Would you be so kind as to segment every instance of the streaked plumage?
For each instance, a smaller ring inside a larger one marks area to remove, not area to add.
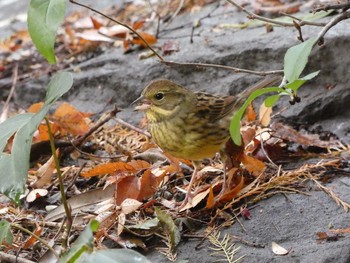
[[[198,92],[193,92],[173,82],[166,80],[157,80],[148,85],[143,91],[137,102],[142,101],[143,104],[137,107],[137,109],[144,111],[146,115],[149,130],[155,143],[163,150],[176,157],[191,160],[196,162],[203,159],[212,157],[223,148],[229,137],[229,126],[231,119],[234,114],[242,105],[252,91],[267,85],[276,80],[271,79],[258,83],[237,96],[218,96],[206,93]],[[190,187],[194,181],[191,180]]]

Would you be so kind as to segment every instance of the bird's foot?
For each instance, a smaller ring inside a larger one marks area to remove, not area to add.
[[[181,202],[179,202],[180,204],[178,208],[178,212],[179,210],[180,212],[188,209],[192,207],[192,203],[193,195],[190,190],[191,189],[189,189],[186,194],[185,199]]]

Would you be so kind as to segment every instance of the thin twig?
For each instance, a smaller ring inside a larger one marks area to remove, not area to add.
[[[131,130],[133,130],[148,137],[149,138],[151,138],[151,134],[148,132],[136,127],[133,125],[119,118],[115,118],[114,117],[115,121],[128,128]]]
[[[228,66],[215,64],[201,63],[178,62],[171,61],[167,61],[163,60],[165,61],[161,61],[161,63],[172,66],[172,65],[181,66],[197,67],[199,68],[203,67],[204,68],[216,68],[230,70],[236,73],[245,73],[257,75],[262,76],[264,76],[276,74],[283,74],[283,70],[265,71],[256,71],[244,69]]]
[[[323,5],[319,7],[315,8],[314,12],[324,11],[333,10],[340,10],[338,9],[346,10],[350,8],[350,3],[348,0],[348,3],[339,4],[329,5]]]
[[[205,67],[222,69],[231,70],[235,72],[236,73],[245,73],[263,76],[274,74],[279,74],[283,73],[283,70],[267,71],[255,71],[244,69],[239,68],[220,65],[215,64],[197,63],[192,63],[167,61],[149,45],[145,39],[134,29],[130,26],[126,24],[112,18],[95,9],[83,4],[76,2],[73,0],[68,0],[72,3],[86,8],[120,25],[125,27],[137,35],[145,44],[160,60],[160,62],[164,63],[166,65],[171,66],[175,65],[176,66],[182,66],[201,67]],[[210,14],[208,14],[207,17],[210,17]]]
[[[15,91],[16,86],[18,77],[18,63],[16,63],[14,69],[13,67],[12,85],[9,94],[5,103],[3,107],[3,110],[0,117],[0,123],[3,121],[7,119],[7,115],[8,113],[10,100],[11,100]]]
[[[0,251],[0,262],[23,263],[36,263],[33,261],[18,257],[14,255],[8,254]]]
[[[151,51],[162,61],[164,60],[162,56],[152,48],[149,44],[137,31],[127,24],[121,22],[112,18],[97,10],[87,5],[80,3],[77,2],[73,0],[68,0],[72,3],[81,6],[90,10],[112,21],[115,23],[120,25],[123,26],[131,31],[138,36]]]
[[[234,240],[244,244],[248,246],[259,248],[265,248],[265,245],[261,244],[258,244],[254,242],[252,242],[245,240],[241,237],[233,235],[230,234],[230,235],[232,238]]]
[[[72,141],[72,144],[76,146],[76,147],[81,145],[90,135],[98,129],[104,124],[114,117],[120,110],[120,109],[115,106],[115,108],[111,111],[108,114],[105,118],[106,119],[101,120],[97,123],[85,134],[83,136],[76,139]]]
[[[340,21],[345,20],[350,18],[350,11],[346,11],[332,18],[327,24],[319,33],[317,37],[317,39],[315,43],[317,43],[320,45],[322,45],[324,40],[323,41],[324,36],[330,28],[331,28],[340,22]]]
[[[278,165],[274,163],[265,150],[264,146],[264,142],[262,137],[262,133],[260,133],[260,138],[261,148],[265,156],[272,165],[276,168],[278,168]]]
[[[71,211],[71,209],[67,202],[63,181],[63,177],[61,171],[55,145],[52,131],[51,126],[49,120],[45,116],[45,119],[48,130],[50,142],[51,150],[55,163],[56,171],[59,182],[62,204],[63,204],[65,212],[67,219],[67,225],[66,230],[67,238],[62,240],[62,246],[65,250],[68,246],[68,237],[71,230],[71,225],[72,227],[73,221]]]
[[[228,2],[233,5],[240,10],[247,14],[249,19],[256,19],[265,22],[282,26],[289,27],[293,27],[295,26],[294,23],[284,22],[272,19],[267,18],[253,13],[249,11],[245,8],[234,1],[230,0],[225,0]],[[318,23],[301,20],[300,19],[299,24],[300,26],[307,25],[314,26],[318,26],[322,27],[326,25],[323,23]]]
[[[11,226],[12,227],[16,228],[26,233],[35,238],[39,241],[53,253],[58,260],[59,256],[57,252],[43,239],[37,235],[30,231],[17,224],[12,223]]]

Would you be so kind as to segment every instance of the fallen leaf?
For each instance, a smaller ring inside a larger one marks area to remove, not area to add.
[[[170,245],[171,245],[170,249],[173,251],[174,251],[176,246],[177,246],[180,241],[181,234],[178,228],[175,224],[171,216],[157,207],[155,207],[155,211],[158,219],[161,224],[162,225],[165,232],[170,235]]]
[[[213,190],[212,186],[210,186],[209,190],[209,194],[207,199],[206,206],[207,209],[211,209],[214,206],[215,202]]]
[[[257,116],[253,106],[252,103],[250,103],[245,112],[245,116],[244,114],[245,119],[249,122],[255,121]]]
[[[240,175],[236,174],[237,168],[232,168],[229,172],[228,177],[228,181],[227,179],[229,186],[228,188],[225,192],[219,199],[220,202],[226,202],[233,199],[234,198],[239,194],[244,187],[244,177]]]
[[[138,200],[128,198],[124,200],[120,205],[123,214],[124,213],[126,215],[135,211],[144,203],[138,201]]]
[[[93,24],[93,27],[98,30],[99,29],[103,26],[103,23],[100,21],[99,21],[95,18],[91,16],[90,17],[90,18]]]
[[[85,117],[90,114],[83,113],[79,111],[74,107],[67,103],[62,103],[56,110],[54,114],[50,119],[54,121],[63,131],[73,135],[82,135],[86,133],[90,128],[87,123],[85,119]]]
[[[35,237],[31,236],[24,242],[24,243],[22,247],[24,249],[28,249],[32,247],[35,243],[38,240]],[[43,230],[43,228],[39,226],[37,226],[35,230],[32,232],[36,235],[40,237],[41,234]]]
[[[43,102],[37,102],[39,103],[35,103],[30,106],[27,111],[30,113],[38,113],[40,111],[44,104]]]
[[[135,173],[138,171],[134,167],[127,163],[123,162],[114,162],[110,163],[106,163],[98,165],[86,172],[82,173],[81,172],[81,176],[86,177],[90,177],[99,175],[100,176],[108,174],[116,173],[117,172],[122,172]]]
[[[26,196],[26,200],[29,204],[30,203],[38,199],[39,198],[46,196],[48,193],[49,192],[45,189],[33,189],[33,190],[29,192],[30,193]]]
[[[272,107],[267,107],[266,108],[265,103],[262,103],[259,109],[259,123],[264,127],[268,126],[270,123],[271,119]]]
[[[252,174],[255,176],[257,176],[262,173],[266,166],[263,162],[255,158],[245,155],[243,155],[242,158],[242,162],[247,170]]]
[[[32,186],[35,188],[41,188],[46,186],[50,184],[51,183],[52,175],[56,168],[53,155],[51,156],[49,160],[36,171],[35,176],[39,179],[35,182],[34,182]],[[58,157],[59,153],[59,149],[56,150],[56,154]]]
[[[274,254],[279,255],[286,255],[290,252],[284,248],[276,243],[274,242],[272,242],[272,250]]]
[[[117,235],[120,236],[120,233],[121,235],[124,229],[124,227],[126,220],[126,215],[124,213],[120,213],[118,216],[118,222],[117,231]]]

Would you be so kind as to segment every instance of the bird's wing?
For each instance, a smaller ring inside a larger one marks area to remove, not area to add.
[[[232,112],[234,109],[236,98],[233,96],[216,96],[211,94],[199,92],[196,93],[197,97],[197,107],[195,107],[197,116],[202,119],[206,119],[212,123],[217,121],[221,119]]]

